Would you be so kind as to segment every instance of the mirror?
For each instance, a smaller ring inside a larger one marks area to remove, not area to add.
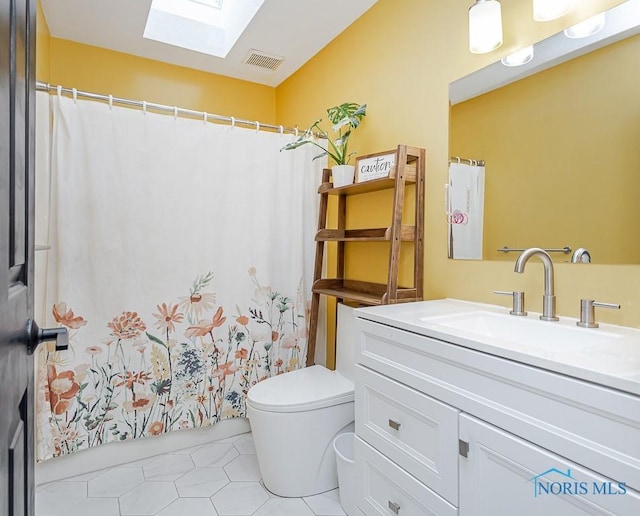
[[[482,257],[486,260],[515,260],[518,254],[498,251],[505,247],[520,249],[529,247],[587,249],[593,263],[618,264],[640,264],[640,97],[637,86],[640,76],[640,0],[630,0],[607,11],[605,28],[594,36],[573,40],[560,33],[535,44],[533,61],[519,67],[507,67],[498,62],[450,84],[450,156],[486,161]],[[571,253],[553,252],[553,261],[571,261]]]

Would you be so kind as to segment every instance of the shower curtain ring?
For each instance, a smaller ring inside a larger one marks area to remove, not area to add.
[[[175,105],[173,110],[174,112],[174,119],[176,119],[177,121],[178,113],[178,107],[176,106]]]
[[[256,132],[259,132],[260,130],[260,123],[257,121],[255,121],[256,127]]]
[[[108,97],[109,108],[112,109],[113,107],[113,95],[110,94]]]
[[[142,101],[142,106],[143,114],[146,115],[147,113],[147,103],[146,101]]]
[[[208,121],[208,116],[207,112],[203,112],[203,121],[205,124],[205,126]]]
[[[74,103],[77,103],[77,90],[76,88],[72,88],[72,94]]]
[[[282,125],[280,125],[279,128],[279,132],[282,137],[284,130],[284,129]]]
[[[231,119],[231,127],[234,128],[235,126],[235,117],[232,116]]]
[[[61,97],[62,93],[62,86],[60,85],[58,85],[57,88],[56,87],[58,97]]]
[[[295,128],[295,134],[296,138],[297,138],[299,134],[297,125]]]

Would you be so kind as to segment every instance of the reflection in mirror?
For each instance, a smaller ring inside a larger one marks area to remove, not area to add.
[[[624,264],[640,263],[640,95],[637,90],[640,79],[640,0],[630,0],[606,12],[606,27],[598,34],[582,39],[570,39],[561,33],[536,44],[534,59],[523,67],[506,67],[499,62],[451,84],[450,155],[486,160],[484,223],[482,255],[484,259],[513,261],[517,255],[498,251],[503,248],[525,248],[529,247],[587,249],[593,263]],[[554,261],[571,261],[571,254],[553,253]]]

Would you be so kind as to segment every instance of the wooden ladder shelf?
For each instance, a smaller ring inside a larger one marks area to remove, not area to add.
[[[330,182],[331,169],[323,170],[322,183],[319,188],[320,200],[318,223],[311,311],[308,337],[307,366],[313,365],[316,345],[320,295],[332,296],[342,301],[349,301],[362,305],[380,305],[423,300],[424,239],[424,225],[425,167],[426,154],[424,149],[399,144],[395,153],[395,172],[392,177],[377,179],[336,188]],[[389,256],[387,280],[385,284],[345,279],[345,242],[373,242],[385,241],[389,242]],[[345,225],[348,196],[368,193],[393,188],[393,206],[390,225],[382,228],[346,229]],[[413,283],[412,287],[402,287],[398,285],[401,242],[413,242]],[[337,278],[322,278],[325,242],[337,242]],[[410,183],[415,183],[415,219],[413,225],[401,224],[406,194],[406,185]],[[330,195],[337,196],[337,229],[327,229],[328,201]]]

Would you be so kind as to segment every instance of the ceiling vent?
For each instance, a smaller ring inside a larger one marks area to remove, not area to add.
[[[269,54],[268,53],[253,49],[251,49],[247,55],[243,62],[247,64],[257,66],[263,68],[269,69],[275,71],[284,60],[285,58],[280,56]]]

